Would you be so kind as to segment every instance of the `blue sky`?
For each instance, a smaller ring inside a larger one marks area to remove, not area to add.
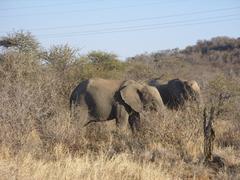
[[[66,44],[66,43],[75,48],[79,48],[82,54],[87,53],[92,50],[101,50],[116,53],[121,59],[145,52],[151,52],[171,48],[183,48],[189,45],[195,44],[197,40],[207,39],[218,36],[240,37],[240,0],[127,0],[65,0],[43,0],[39,1],[35,0],[0,0],[0,36],[4,36],[7,33],[19,30],[28,30],[38,39],[43,47],[48,48],[53,45]]]

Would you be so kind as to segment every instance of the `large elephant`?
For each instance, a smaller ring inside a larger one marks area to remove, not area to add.
[[[164,106],[160,95],[158,91],[155,87],[150,86],[146,84],[141,84],[135,81],[131,80],[124,81],[116,80],[110,80],[98,78],[94,78],[92,79],[86,80],[80,83],[73,91],[70,98],[70,107],[71,109],[77,106],[85,108],[88,110],[88,122],[84,125],[86,125],[92,122],[97,122],[102,121],[111,120],[115,119],[118,127],[122,128],[126,127],[129,122],[132,131],[139,130],[140,124],[140,113],[144,110],[161,110]]]
[[[198,103],[199,104],[201,104],[200,89],[199,85],[198,84],[195,80],[188,81],[184,80],[176,79],[171,80],[164,84],[158,79],[153,79],[148,82],[148,84],[157,88],[162,98],[163,102],[168,108],[172,109],[176,109],[182,108],[187,101],[194,101]]]

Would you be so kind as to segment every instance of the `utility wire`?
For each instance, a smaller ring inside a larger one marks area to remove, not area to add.
[[[94,0],[89,1],[88,0],[84,1],[79,1],[71,3],[63,3],[47,4],[43,5],[29,6],[18,7],[4,8],[0,8],[0,11],[18,10],[21,9],[30,9],[50,7],[54,6],[55,8],[55,6],[68,5],[84,4],[87,3],[93,3],[107,1],[105,0],[98,0],[92,1]]]
[[[209,20],[211,21],[207,20],[198,22],[182,22],[178,24],[170,24],[164,25],[166,24],[161,24],[154,26],[146,26],[138,27],[130,29],[115,29],[103,31],[82,32],[75,32],[75,35],[74,33],[64,34],[58,35],[60,34],[39,35],[37,36],[45,37],[43,36],[48,36],[47,38],[66,37],[82,36],[95,35],[108,34],[120,32],[131,32],[148,30],[152,30],[169,28],[178,27],[190,26],[194,25],[207,24],[213,23],[226,22],[240,20],[240,16],[236,18],[221,19]]]
[[[154,6],[161,5],[164,3],[157,1],[156,2],[148,3],[150,2],[146,3],[138,4],[139,5],[134,4],[126,6],[119,6],[103,8],[84,9],[75,10],[67,11],[50,12],[46,12],[27,14],[19,14],[7,16],[0,16],[0,18],[13,18],[25,16],[42,15],[49,15],[66,14],[70,14],[82,12],[89,12],[102,11],[109,10],[120,9],[133,8],[137,7]],[[175,3],[180,1],[175,1],[177,2],[172,2],[170,3]]]
[[[94,3],[101,3],[105,1],[108,1],[106,0],[84,0],[82,1],[71,2],[65,3],[59,3],[49,4],[30,6],[16,7],[4,8],[0,8],[0,11],[17,10],[26,9],[40,8],[56,6],[68,5],[72,6],[71,5],[81,4]],[[156,0],[152,1],[147,0],[147,2],[160,2]],[[138,1],[138,3],[141,2],[145,2],[142,0],[140,1]],[[166,1],[164,2],[168,2],[170,1]],[[187,1],[189,0],[185,0]],[[114,2],[113,0],[112,2]],[[175,2],[177,2],[176,0]],[[162,3],[163,5],[163,2]]]
[[[209,20],[214,19],[212,20],[219,19],[225,19],[229,17],[234,17],[236,16],[240,18],[239,13],[238,14],[234,14],[221,16],[205,17],[205,18],[192,19],[180,21],[172,21],[164,23],[160,23],[148,24],[143,25],[127,26],[120,27],[114,28],[108,28],[96,30],[90,30],[78,32],[71,32],[71,34],[86,33],[109,31],[115,30],[128,29],[132,29],[146,27],[153,27],[157,26],[177,24],[181,23],[185,23],[199,21]],[[56,35],[54,34],[44,34],[42,35],[49,36]],[[60,33],[57,35],[63,35],[67,33],[65,33]]]
[[[110,21],[95,23],[91,23],[79,25],[63,26],[48,27],[36,28],[32,28],[28,30],[30,31],[47,30],[64,29],[82,27],[96,26],[103,25],[109,25],[121,23],[126,23],[135,22],[152,20],[161,19],[165,19],[175,17],[181,17],[185,16],[203,14],[207,14],[217,12],[227,11],[231,10],[235,10],[240,9],[240,7],[231,7],[227,8],[223,8],[208,10],[204,10],[187,13],[181,13],[173,14],[162,16],[149,17],[145,18],[141,18],[125,20],[114,21]],[[6,33],[2,31],[1,31],[1,33]]]

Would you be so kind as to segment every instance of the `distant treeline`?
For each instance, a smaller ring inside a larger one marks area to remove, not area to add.
[[[212,65],[221,69],[228,72],[239,74],[240,72],[240,38],[218,37],[216,37],[209,40],[200,40],[194,45],[188,46],[184,49],[179,49],[177,48],[173,49],[161,50],[157,52],[150,53],[138,55],[128,59],[131,61],[138,61],[147,62],[151,61],[159,64],[159,62],[163,63],[165,61],[174,60],[172,59],[178,60],[182,60],[182,62],[187,62],[193,64],[199,64]]]

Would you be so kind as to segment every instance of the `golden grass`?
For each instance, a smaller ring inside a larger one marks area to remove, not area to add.
[[[0,177],[7,180],[12,179],[57,179],[81,179],[102,180],[100,179],[108,180],[117,179],[121,180],[126,179],[132,180],[137,179],[165,179],[173,179],[168,175],[166,174],[160,164],[157,166],[151,163],[143,163],[140,165],[129,158],[129,155],[125,154],[120,154],[110,159],[106,155],[102,154],[95,158],[91,157],[91,154],[87,154],[82,157],[73,157],[69,155],[64,155],[60,157],[55,161],[51,161],[37,160],[33,158],[30,154],[26,154],[26,155],[22,157],[18,157],[7,159],[1,159],[0,164]],[[61,147],[59,147],[58,151],[61,151]]]
[[[166,110],[160,115],[144,112],[141,121],[142,127],[140,132],[136,135],[132,135],[129,130],[125,132],[117,131],[114,122],[98,123],[83,127],[85,118],[83,113],[78,112],[79,118],[73,122],[69,115],[68,99],[72,89],[80,79],[92,77],[93,74],[101,74],[105,77],[112,77],[116,70],[111,73],[103,68],[100,72],[94,72],[100,69],[93,64],[84,67],[81,63],[65,66],[63,70],[50,65],[43,66],[35,60],[36,56],[9,50],[1,56],[0,71],[0,179],[113,179],[224,179],[240,179],[240,146],[239,99],[235,94],[240,92],[236,82],[240,82],[239,78],[233,81],[228,78],[216,79],[214,83],[209,83],[213,78],[212,68],[196,66],[197,72],[191,65],[183,66],[176,72],[179,77],[198,77],[205,86],[202,90],[206,105],[213,104],[220,106],[221,113],[216,119],[214,123],[216,134],[214,153],[224,158],[226,162],[226,167],[215,172],[210,168],[204,166],[202,162],[203,154],[202,110],[191,106],[178,112]],[[151,78],[159,74],[165,73],[164,78],[175,77],[175,75],[167,72],[175,72],[176,60],[173,59],[169,65],[162,68],[156,68],[154,73],[149,69],[145,71],[139,71],[140,66],[145,70],[145,65],[140,62],[136,65],[132,64],[130,67],[131,73],[118,70],[120,74],[125,74],[127,78],[140,79]],[[234,95],[219,105],[218,101],[219,93]],[[61,63],[56,65],[63,67]],[[212,85],[207,88],[207,84]]]

